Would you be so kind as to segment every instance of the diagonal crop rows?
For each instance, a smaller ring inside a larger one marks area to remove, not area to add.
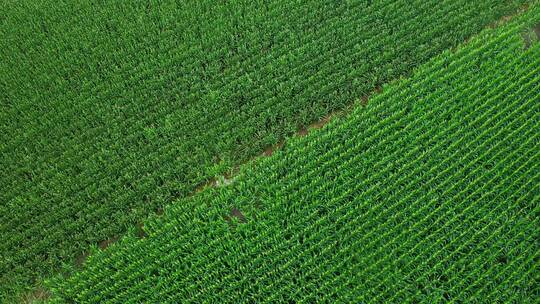
[[[194,1],[96,2],[83,0],[75,2],[39,1],[22,2],[4,1],[0,5],[0,74],[0,166],[0,301],[11,301],[15,294],[25,292],[96,246],[123,235],[136,224],[174,201],[182,200],[191,208],[199,208],[182,199],[213,178],[224,174],[307,125],[372,93],[377,87],[405,76],[441,52],[451,49],[501,18],[515,13],[533,2],[524,0],[335,1],[321,0]],[[289,175],[275,176],[273,166],[289,166],[288,162],[276,162],[266,171],[268,185],[275,179],[296,181],[278,192],[305,189],[306,181],[314,180],[327,191],[329,186],[315,177],[321,172],[307,157],[296,157],[299,163]],[[335,143],[346,140],[333,132],[307,144],[303,151],[321,159],[320,165],[330,169],[341,161],[337,153],[319,153],[312,145],[325,145],[343,153]],[[375,115],[369,122],[385,121],[393,128],[391,116],[400,117],[410,110],[397,103],[377,114],[378,105],[366,111]],[[353,143],[372,133],[356,133],[354,141],[347,141],[348,160],[364,148]],[[399,96],[411,100],[429,92],[422,89],[393,89]],[[439,71],[433,71],[425,84],[438,79]],[[147,281],[133,274],[132,280]],[[376,144],[380,137],[369,137]],[[153,224],[144,226],[150,231]]]
[[[282,150],[241,167],[239,175],[232,185],[208,189],[169,205],[162,217],[153,217],[145,222],[146,238],[128,235],[117,244],[91,255],[82,270],[67,278],[59,277],[48,282],[54,299],[59,302],[104,303],[149,303],[207,302],[250,303],[300,302],[403,303],[533,302],[537,296],[534,275],[540,250],[538,237],[540,193],[540,43],[525,44],[522,33],[540,23],[540,7],[536,5],[501,27],[487,30],[456,50],[444,52],[418,68],[411,77],[383,87],[382,93],[373,97],[367,107],[356,108],[349,115],[338,118],[323,128],[287,142]],[[225,220],[232,209],[239,210],[247,221]]]

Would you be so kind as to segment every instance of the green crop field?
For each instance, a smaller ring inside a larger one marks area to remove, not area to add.
[[[257,303],[261,302],[348,303],[535,303],[540,297],[540,42],[540,5],[537,1],[467,0],[441,1],[291,1],[98,1],[56,2],[49,1],[5,2],[0,4],[0,233],[0,302],[107,303]],[[321,129],[304,129],[320,120],[330,122]]]
[[[68,279],[59,279],[51,286],[58,298],[88,303],[184,303],[297,302],[472,303],[476,301],[526,303],[538,298],[538,286],[540,185],[540,43],[525,44],[524,35],[534,35],[535,23],[540,24],[540,6],[497,30],[488,30],[455,52],[444,52],[423,66],[410,78],[384,87],[383,92],[371,99],[368,105],[305,137],[288,141],[282,151],[245,167],[231,186],[212,188],[170,205],[163,216],[146,222],[147,237],[140,239],[132,235],[105,251],[92,256],[80,272]]]

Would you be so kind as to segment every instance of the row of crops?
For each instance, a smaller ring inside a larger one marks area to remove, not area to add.
[[[82,303],[273,303],[277,302],[426,303],[531,303],[538,298],[540,174],[540,6],[536,6],[503,26],[485,31],[455,51],[446,51],[419,68],[411,77],[383,87],[383,91],[371,99],[368,106],[355,109],[349,116],[340,118],[304,137],[292,139],[277,153],[244,166],[231,186],[209,188],[189,198],[179,200],[166,208],[164,215],[145,221],[146,238],[131,234],[106,250],[93,254],[79,273],[69,278],[59,278],[50,282],[55,300]]]
[[[121,235],[140,221],[168,204],[193,192],[197,186],[243,162],[302,127],[369,94],[377,86],[410,74],[413,69],[442,51],[453,47],[505,15],[514,14],[527,0],[365,1],[286,0],[232,1],[192,1],[76,1],[3,1],[0,5],[0,75],[0,166],[0,299],[29,290],[43,278],[57,272],[63,263],[72,263],[96,244]]]

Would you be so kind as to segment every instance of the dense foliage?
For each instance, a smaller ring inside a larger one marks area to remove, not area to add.
[[[359,107],[346,117],[337,119],[322,129],[287,142],[282,151],[244,166],[231,186],[209,188],[189,198],[179,200],[166,208],[164,215],[145,222],[146,238],[130,235],[106,250],[92,255],[81,272],[67,279],[60,278],[51,282],[57,302],[100,303],[273,303],[277,302],[426,303],[533,303],[538,297],[540,184],[540,42],[525,43],[524,37],[532,37],[540,26],[540,5],[504,26],[487,30],[456,51],[444,52],[416,71],[412,77],[383,87],[382,93],[373,97],[367,107]]]
[[[443,50],[453,47],[504,15],[514,13],[526,0],[336,1],[315,0],[303,1],[280,0],[236,1],[195,0],[183,1],[84,1],[1,1],[0,9],[0,161],[0,296],[27,289],[38,279],[55,272],[63,262],[72,262],[92,245],[124,233],[127,229],[172,201],[190,194],[198,186],[255,155],[301,127],[357,100],[382,84],[405,75]]]

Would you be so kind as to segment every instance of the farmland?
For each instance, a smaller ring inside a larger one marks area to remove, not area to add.
[[[524,47],[523,33],[529,33],[540,20],[540,9],[536,8],[505,26],[484,32],[456,52],[444,52],[423,66],[410,78],[384,87],[382,93],[373,97],[366,108],[361,107],[302,138],[291,139],[280,152],[244,167],[232,186],[207,189],[189,198],[178,201],[166,208],[165,214],[146,223],[147,238],[131,235],[118,244],[91,257],[81,272],[53,288],[60,298],[86,302],[128,303],[133,302],[259,302],[331,302],[335,300],[357,303],[361,301],[398,303],[418,301],[432,303],[443,301],[472,302],[480,299],[488,303],[503,301],[525,303],[535,297],[534,270],[538,268],[538,215],[540,203],[540,42]]]
[[[203,1],[130,3],[126,2],[89,3],[4,3],[0,14],[1,74],[0,150],[3,172],[0,176],[0,299],[10,299],[47,281],[46,287],[57,302],[110,303],[335,301],[358,302],[516,301],[529,302],[539,293],[533,279],[539,256],[538,232],[540,125],[540,51],[539,40],[540,9],[536,2],[518,1],[353,1],[340,2],[320,1]],[[290,137],[311,123],[347,107],[351,111],[303,137]],[[215,177],[235,175],[229,186],[201,188]],[[284,146],[269,157],[252,159],[285,138]],[[371,94],[368,105],[360,105]]]

